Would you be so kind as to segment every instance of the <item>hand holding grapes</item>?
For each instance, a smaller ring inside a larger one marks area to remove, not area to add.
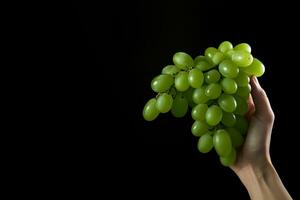
[[[251,95],[249,98],[249,111],[247,115],[249,121],[249,125],[248,132],[243,145],[237,155],[237,159],[235,164],[231,167],[236,173],[249,165],[260,166],[260,167],[264,166],[266,162],[270,162],[269,148],[270,144],[271,134],[274,118],[274,114],[271,107],[268,99],[265,92],[261,87],[256,77],[251,77],[251,84],[252,88]]]
[[[252,77],[251,80],[252,91],[249,100],[249,108],[248,117],[250,121],[247,136],[243,145],[237,154],[237,158],[236,163],[230,167],[238,176],[247,189],[252,200],[281,200],[292,199],[282,183],[275,169],[272,164],[269,151],[272,130],[274,119],[274,115],[265,91],[261,87],[256,77]]]
[[[283,200],[291,198],[284,187],[271,162],[269,151],[271,133],[274,119],[274,115],[265,92],[260,86],[256,77],[264,75],[265,68],[262,62],[252,56],[250,44],[242,43],[234,46],[228,41],[223,41],[218,48],[208,47],[203,54],[193,58],[185,52],[176,52],[173,57],[173,65],[168,65],[163,68],[160,75],[156,76],[151,83],[151,88],[157,94],[146,103],[143,110],[143,116],[146,121],[153,121],[162,113],[170,112],[177,119],[185,116],[190,106],[191,116],[194,122],[190,130],[194,136],[199,138],[197,145],[198,150],[202,153],[208,153],[214,149],[217,154],[222,165],[229,167],[237,174],[249,192],[251,199],[259,200],[278,199]],[[251,84],[249,81],[252,75]]]
[[[143,112],[144,120],[151,121],[157,118],[160,113],[165,113],[170,112],[174,117],[179,118],[184,117],[188,111],[189,106],[191,109],[191,115],[194,122],[191,127],[191,131],[194,136],[199,138],[197,146],[198,150],[202,153],[208,153],[214,149],[219,157],[221,164],[227,167],[231,166],[235,163],[236,157],[236,149],[242,146],[248,129],[248,122],[244,116],[248,112],[247,100],[250,94],[251,88],[249,81],[252,75],[259,77],[263,75],[265,68],[262,62],[256,58],[252,56],[250,44],[242,43],[233,46],[229,41],[224,41],[219,45],[218,49],[214,47],[209,47],[204,51],[204,55],[199,55],[194,58],[184,52],[178,52],[173,55],[173,65],[168,65],[162,69],[161,74],[157,76],[152,80],[151,85],[152,90],[157,94],[146,103]]]

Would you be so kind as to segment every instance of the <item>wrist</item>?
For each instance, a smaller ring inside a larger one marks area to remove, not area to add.
[[[259,162],[259,164],[250,164],[241,169],[237,172],[236,172],[242,183],[243,183],[247,190],[252,200],[253,199],[265,199],[262,195],[266,192],[265,188],[267,187],[268,183],[272,178],[276,172],[270,159],[266,159],[263,161]]]
[[[265,162],[262,162],[258,165],[249,165],[238,171],[237,174],[249,193],[251,199],[256,200],[264,200],[268,199],[277,200],[291,200],[291,197],[285,188],[278,175],[270,160],[268,158]]]
[[[264,178],[270,170],[274,169],[272,162],[268,160],[264,160],[258,164],[249,164],[238,171],[236,171],[236,173],[243,183],[245,182],[256,181],[252,179],[255,179],[259,180]]]

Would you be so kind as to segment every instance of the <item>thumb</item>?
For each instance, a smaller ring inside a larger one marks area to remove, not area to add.
[[[255,107],[255,111],[254,115],[258,118],[264,121],[269,122],[274,120],[274,114],[267,96],[265,91],[264,90],[260,85],[258,79],[254,76],[252,77],[251,78],[251,84],[252,88],[251,93]]]

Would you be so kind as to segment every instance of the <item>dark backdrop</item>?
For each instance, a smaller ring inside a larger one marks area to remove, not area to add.
[[[175,197],[180,194],[195,195],[204,199],[247,199],[247,192],[233,172],[229,169],[221,166],[214,152],[206,155],[200,154],[196,149],[196,139],[191,136],[190,129],[192,122],[190,116],[180,119],[174,119],[168,114],[161,115],[155,122],[145,122],[142,117],[142,110],[146,101],[154,95],[150,87],[150,81],[166,65],[171,63],[172,55],[178,51],[185,51],[194,57],[202,53],[207,46],[216,46],[225,39],[235,44],[247,41],[252,47],[254,56],[263,61],[266,67],[266,73],[259,79],[269,97],[276,116],[272,140],[271,151],[273,163],[290,193],[296,200],[297,194],[298,165],[296,161],[298,157],[298,128],[297,123],[299,110],[298,95],[298,82],[299,38],[296,29],[296,18],[298,13],[294,12],[291,4],[282,5],[274,2],[265,6],[259,3],[241,1],[237,4],[225,2],[195,0],[185,1],[139,1],[127,2],[93,3],[74,1],[62,9],[63,17],[58,20],[59,26],[54,30],[59,42],[55,53],[60,60],[56,64],[65,76],[66,87],[63,91],[65,111],[70,118],[67,123],[71,129],[64,140],[70,145],[64,146],[68,159],[62,161],[70,163],[73,167],[65,169],[66,173],[81,172],[77,175],[83,179],[104,181],[105,185],[116,190],[111,195],[120,194],[138,196],[143,199],[149,195],[160,197],[164,195]]]

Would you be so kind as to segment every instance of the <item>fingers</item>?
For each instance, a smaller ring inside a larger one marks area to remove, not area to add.
[[[274,114],[267,96],[265,92],[261,87],[259,83],[257,78],[253,76],[252,78],[251,76],[251,83],[252,89],[251,93],[255,107],[255,116],[263,120],[266,120],[266,122],[272,122],[274,119]]]
[[[245,115],[245,117],[246,117],[249,122],[251,118],[255,111],[255,108],[252,96],[251,97],[251,93],[247,101],[248,107],[248,111]]]

